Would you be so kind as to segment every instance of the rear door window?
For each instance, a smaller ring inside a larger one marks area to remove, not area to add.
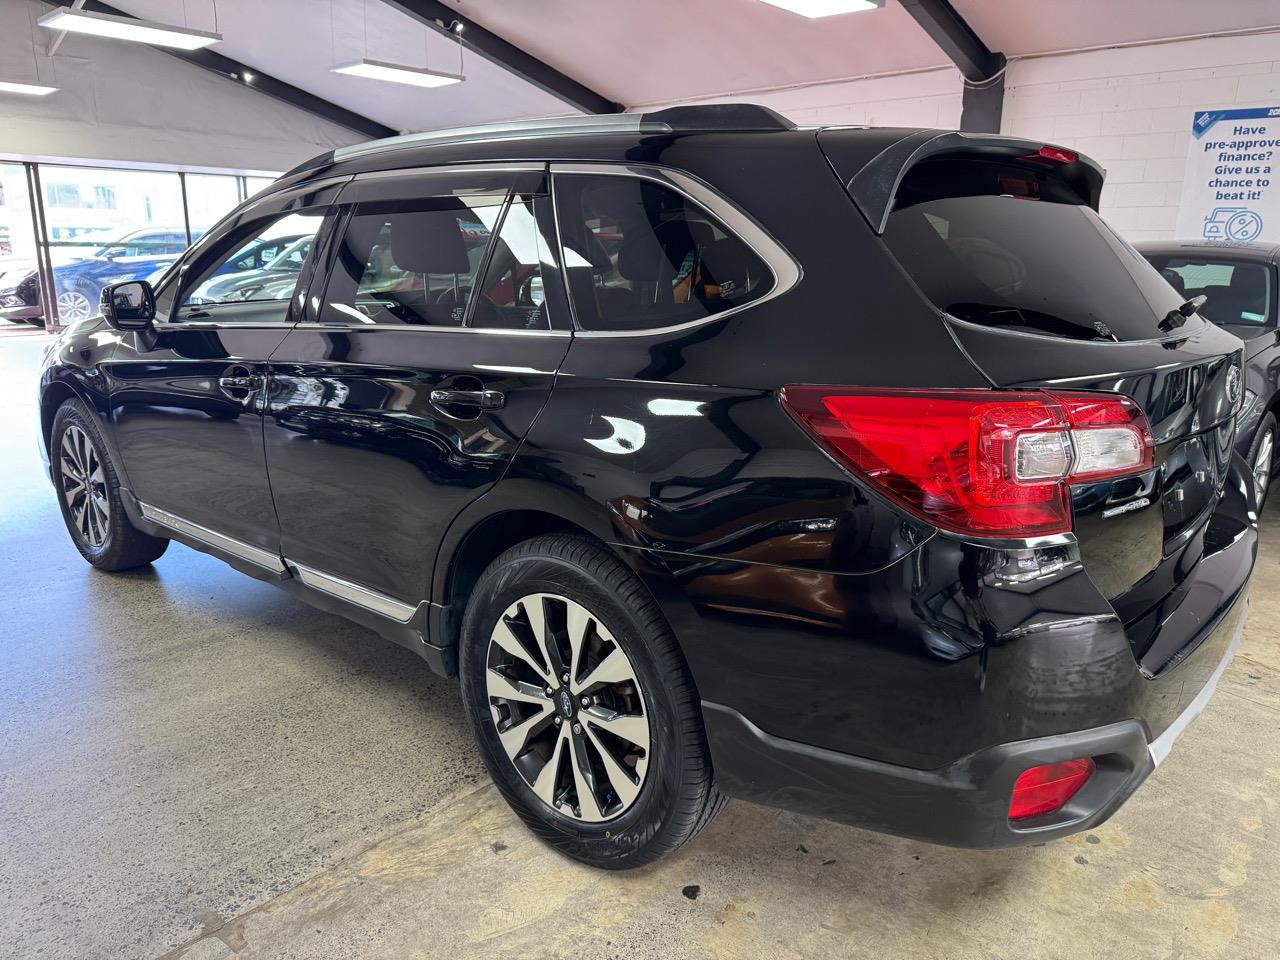
[[[554,237],[553,218],[546,195],[516,194],[507,209],[497,235],[471,316],[471,327],[496,329],[545,330],[549,328],[547,283],[556,268],[553,257]]]
[[[1160,339],[1159,322],[1183,301],[1133,247],[1121,238],[1075,195],[1032,168],[982,161],[926,161],[912,168],[899,188],[884,236],[888,248],[928,298],[941,310],[959,319],[984,326],[1068,339],[1104,341]]]
[[[1185,300],[1204,295],[1207,303],[1198,311],[1212,322],[1222,325],[1263,326],[1271,322],[1273,303],[1271,268],[1266,264],[1215,258],[1153,255],[1149,258],[1165,279]]]
[[[336,253],[322,318],[324,322],[462,326],[468,310],[474,284],[505,203],[506,193],[357,202]]]
[[[671,188],[649,180],[627,176],[580,174],[555,174],[555,194],[563,248],[562,262],[578,325],[583,330],[625,331],[667,327],[700,320],[750,303],[765,295],[773,286],[774,276],[758,255],[701,207]]]

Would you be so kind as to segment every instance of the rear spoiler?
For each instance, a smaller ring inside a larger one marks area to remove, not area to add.
[[[855,204],[877,234],[883,234],[899,186],[906,173],[917,164],[927,159],[954,158],[993,159],[1005,162],[1021,160],[1043,172],[1047,168],[1043,163],[1024,159],[1040,157],[1044,148],[1075,157],[1073,161],[1052,163],[1053,176],[1096,211],[1105,173],[1094,160],[1067,149],[1025,139],[949,131],[896,128],[845,129],[828,127],[818,132],[819,144]]]

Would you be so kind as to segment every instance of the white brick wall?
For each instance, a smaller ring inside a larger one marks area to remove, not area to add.
[[[733,102],[751,102],[766,105],[799,124],[859,125],[959,128],[962,88],[958,70],[945,68],[884,77],[832,82],[778,90],[729,93],[680,103]],[[631,109],[649,111],[676,104],[645,104]]]
[[[1064,144],[1091,156],[1108,171],[1101,202],[1101,214],[1130,240],[1165,239],[1173,236],[1193,113],[1196,109],[1280,105],[1280,34],[1199,40],[1015,61],[1007,72],[1002,129],[1005,133]]]

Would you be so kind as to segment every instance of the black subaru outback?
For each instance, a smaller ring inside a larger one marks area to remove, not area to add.
[[[1042,841],[1098,824],[1145,780],[1208,698],[1241,633],[1257,538],[1250,473],[1232,451],[1240,388],[1241,341],[1203,319],[1095,214],[1103,171],[1067,148],[1002,137],[901,129],[800,129],[762,107],[724,106],[435,133],[340,149],[305,164],[235,210],[156,283],[119,283],[103,293],[102,316],[70,329],[52,349],[39,384],[49,470],[73,541],[93,566],[116,571],[155,561],[173,539],[373,628],[458,680],[481,753],[501,792],[532,830],[571,856],[602,867],[633,867],[676,849],[735,796],[939,843],[986,848]],[[192,293],[257,237],[314,236],[296,283],[272,295],[225,300]]]

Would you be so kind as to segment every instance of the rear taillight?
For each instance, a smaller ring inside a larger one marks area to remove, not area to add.
[[[1049,535],[1071,530],[1070,483],[1117,477],[1151,468],[1155,446],[1144,414],[1131,399],[1115,394],[1070,392],[871,390],[791,385],[782,391],[783,407],[839,462],[863,477],[909,511],[946,530],[985,537],[1021,537]]]
[[[1061,762],[1033,767],[1023,772],[1016,781],[1012,793],[1008,815],[1010,820],[1020,820],[1060,810],[1080,790],[1095,771],[1096,765],[1092,758],[1078,758]]]

